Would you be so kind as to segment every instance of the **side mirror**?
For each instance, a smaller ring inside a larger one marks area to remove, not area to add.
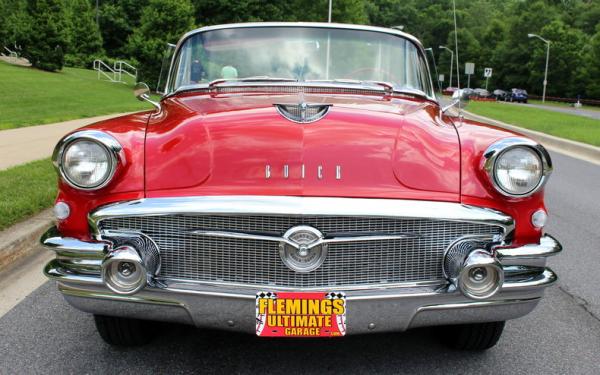
[[[150,103],[154,106],[159,110],[161,110],[161,108],[160,103],[154,101],[150,99],[150,89],[146,83],[140,82],[139,81],[134,88],[134,94],[137,99],[141,101],[146,101]]]
[[[454,91],[452,95],[452,102],[449,104],[441,108],[442,114],[453,108],[458,106],[458,110],[466,108],[469,102],[471,92],[464,89]]]
[[[457,102],[459,109],[463,109],[466,108],[470,100],[470,92],[464,89],[460,89],[455,91],[452,96],[453,101]]]

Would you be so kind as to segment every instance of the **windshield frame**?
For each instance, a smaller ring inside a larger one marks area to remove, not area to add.
[[[417,38],[399,30],[380,27],[361,25],[329,23],[315,23],[299,22],[295,23],[283,22],[258,22],[256,23],[248,23],[226,24],[203,27],[191,31],[183,35],[177,44],[171,60],[165,92],[164,98],[177,94],[178,92],[187,91],[194,88],[196,89],[209,88],[212,83],[201,83],[191,86],[186,86],[183,88],[174,89],[173,86],[175,64],[178,60],[183,44],[190,38],[201,33],[217,30],[239,28],[267,28],[271,27],[310,28],[326,28],[365,31],[377,32],[402,38],[410,42],[416,47],[419,57],[425,68],[425,76],[426,91],[423,92],[426,98],[437,103],[430,71],[424,48]],[[399,93],[411,93],[411,90],[401,90],[393,90]],[[334,82],[327,84],[332,87],[340,86]],[[310,82],[298,82],[297,84],[303,84],[310,85]]]

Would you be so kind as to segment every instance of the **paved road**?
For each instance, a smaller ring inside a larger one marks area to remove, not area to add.
[[[252,373],[394,373],[465,374],[469,373],[560,374],[600,374],[600,271],[600,235],[597,228],[600,221],[600,203],[597,197],[600,184],[600,167],[554,153],[556,171],[548,188],[548,204],[552,217],[548,230],[563,242],[566,251],[549,262],[561,277],[558,286],[547,290],[546,297],[532,314],[509,323],[497,347],[484,353],[450,351],[437,342],[434,329],[422,329],[399,334],[384,334],[348,337],[340,340],[266,340],[247,335],[197,330],[182,326],[162,326],[160,337],[147,346],[135,349],[117,350],[104,344],[95,331],[91,317],[75,310],[65,303],[52,283],[47,282],[0,319],[0,374],[25,373]]]
[[[530,103],[526,104],[506,102],[506,104],[513,105],[518,105],[537,108],[542,109],[569,114],[577,115],[594,119],[600,120],[600,110],[594,110],[582,108],[575,108],[554,106],[537,104],[532,104]]]
[[[5,130],[0,130],[0,170],[32,161],[50,157],[56,143],[66,134],[80,127],[88,125],[95,122],[119,116],[124,114],[113,114],[108,115],[79,119],[58,123]]]

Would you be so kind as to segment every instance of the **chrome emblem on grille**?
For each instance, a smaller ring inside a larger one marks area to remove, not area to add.
[[[284,235],[282,240],[279,245],[279,252],[282,260],[287,267],[294,271],[303,273],[313,271],[322,265],[326,257],[327,251],[327,244],[323,242],[323,236],[321,232],[310,226],[301,225],[290,228]]]

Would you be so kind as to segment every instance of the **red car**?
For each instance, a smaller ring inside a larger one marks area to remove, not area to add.
[[[417,39],[398,30],[354,25],[298,23],[256,23],[206,27],[189,32],[179,41],[172,61],[165,93],[154,110],[100,122],[72,132],[58,143],[53,157],[59,176],[59,192],[54,210],[58,224],[44,235],[41,242],[57,254],[44,270],[72,306],[93,315],[101,338],[116,346],[146,343],[155,333],[152,321],[178,322],[199,327],[254,333],[259,336],[332,337],[371,332],[400,331],[423,326],[440,326],[441,337],[454,348],[487,349],[499,340],[505,321],[523,316],[537,306],[545,288],[556,281],[556,276],[546,265],[546,258],[562,250],[560,244],[543,230],[547,219],[543,188],[553,168],[550,157],[542,145],[513,132],[462,119],[449,111],[461,98],[444,108],[436,99],[423,48]],[[136,93],[140,99],[150,100],[143,84]]]

